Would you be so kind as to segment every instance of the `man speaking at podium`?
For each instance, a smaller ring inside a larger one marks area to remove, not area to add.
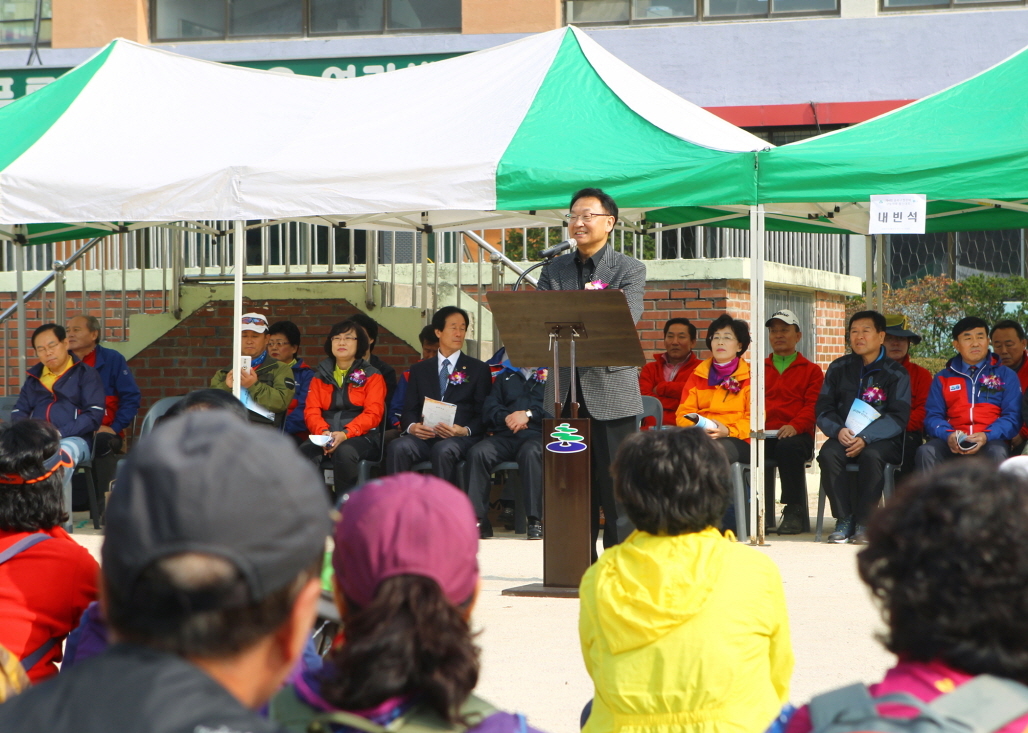
[[[592,528],[594,548],[599,529],[599,506],[603,507],[605,522],[603,541],[605,549],[624,540],[634,527],[615,501],[610,467],[621,441],[635,430],[635,418],[643,410],[636,369],[631,366],[608,366],[604,367],[578,367],[576,376],[579,416],[591,419]],[[637,323],[642,314],[646,269],[642,262],[615,251],[608,239],[618,219],[618,207],[612,198],[600,189],[586,188],[575,193],[567,216],[569,236],[578,243],[574,252],[556,258],[543,268],[537,286],[537,290],[592,290],[612,288],[624,291],[633,319]],[[561,367],[560,379],[564,417],[570,417],[570,367]],[[555,402],[553,380],[549,379],[546,388],[547,405]]]

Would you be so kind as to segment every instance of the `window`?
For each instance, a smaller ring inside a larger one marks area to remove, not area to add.
[[[152,0],[153,40],[216,39],[251,37],[297,36],[437,31],[461,31],[461,0]]]
[[[32,45],[35,37],[35,24],[36,0],[0,0],[0,45]],[[52,35],[52,21],[51,0],[42,0],[39,40],[41,45],[49,45]]]
[[[702,0],[697,8],[697,0],[565,0],[566,18],[568,24],[626,24],[683,20],[701,20],[705,18],[756,17],[778,17],[803,14],[829,14],[838,12],[838,0]],[[921,2],[921,0],[898,0],[902,2]]]
[[[1024,0],[881,0],[881,6],[883,10],[906,10],[912,8],[936,9],[941,8],[962,8],[976,5],[1025,5]]]

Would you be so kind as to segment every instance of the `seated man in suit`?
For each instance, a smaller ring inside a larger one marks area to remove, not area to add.
[[[498,465],[507,461],[517,461],[521,480],[527,502],[528,540],[542,539],[542,419],[551,415],[544,408],[545,385],[549,371],[544,368],[515,368],[506,360],[503,371],[497,376],[482,411],[486,429],[495,432],[471,448],[468,455],[469,466],[469,495],[479,521],[480,537],[484,539],[494,536],[487,514],[489,506],[490,474]]]
[[[917,471],[928,471],[943,461],[954,457],[979,455],[998,463],[1009,457],[1010,440],[1017,435],[1021,427],[1021,391],[1016,372],[1003,365],[996,354],[990,353],[988,324],[979,317],[965,317],[954,326],[952,332],[954,349],[958,352],[933,379],[926,406],[925,428],[929,439],[917,452],[915,462]],[[958,434],[963,432],[963,441]]]
[[[692,353],[696,340],[696,327],[687,318],[677,317],[668,320],[664,326],[665,353],[655,353],[653,361],[646,364],[640,372],[639,381],[641,396],[652,396],[660,400],[664,410],[663,425],[672,426],[676,424],[676,411],[682,400],[683,389],[689,377],[701,361]],[[649,416],[643,423],[643,427],[651,427],[655,425],[655,420]]]
[[[434,474],[458,486],[457,465],[483,436],[482,407],[491,389],[491,377],[488,365],[461,352],[470,321],[467,312],[454,306],[447,306],[435,312],[431,324],[439,340],[439,350],[435,359],[418,362],[410,368],[404,411],[401,417],[401,429],[405,434],[388,445],[386,465],[387,472],[393,474],[409,470],[418,462],[431,461]],[[426,397],[457,405],[453,425],[437,424],[430,428],[423,424],[423,407]]]

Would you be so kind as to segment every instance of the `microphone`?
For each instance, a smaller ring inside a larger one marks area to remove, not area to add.
[[[540,255],[543,259],[549,259],[571,248],[577,244],[577,240],[569,239],[546,249],[541,252]]]

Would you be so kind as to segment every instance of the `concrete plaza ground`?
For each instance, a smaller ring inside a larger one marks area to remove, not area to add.
[[[531,542],[510,533],[497,532],[497,538],[481,542],[479,554],[483,588],[472,619],[482,651],[482,673],[477,692],[501,708],[525,713],[532,725],[550,733],[575,733],[582,708],[593,692],[580,655],[577,629],[578,600],[502,597],[502,589],[541,580],[543,542]],[[813,694],[857,680],[876,681],[892,663],[892,658],[873,638],[882,626],[869,595],[856,574],[855,557],[857,546],[816,544],[811,533],[792,537],[770,536],[767,545],[751,551],[765,553],[777,563],[784,580],[796,665],[792,683],[792,702],[804,702]],[[76,529],[75,537],[98,557],[102,538],[88,526]],[[76,513],[77,525],[88,515]]]

